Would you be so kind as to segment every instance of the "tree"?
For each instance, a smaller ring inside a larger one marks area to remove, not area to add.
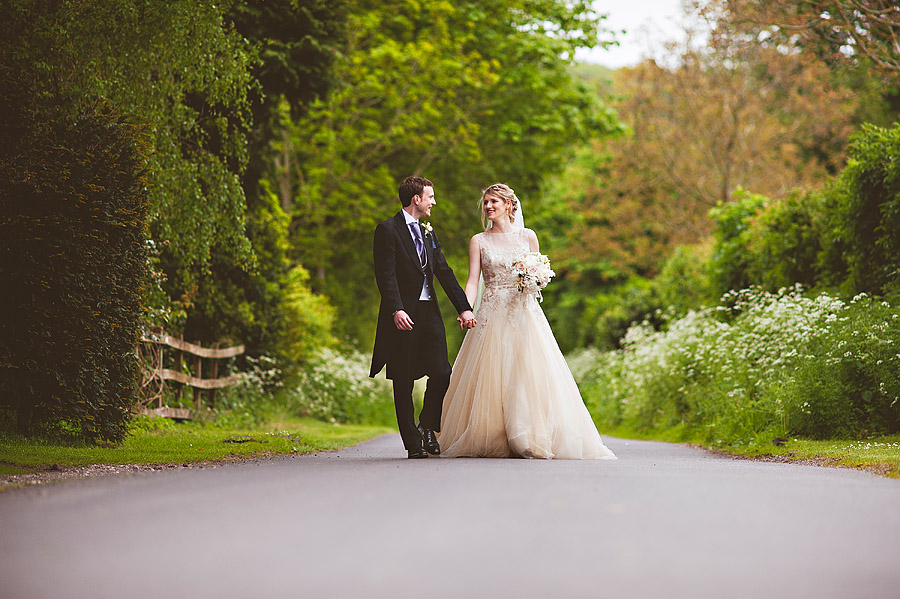
[[[797,187],[821,188],[829,174],[839,171],[843,161],[843,150],[852,129],[861,94],[844,84],[843,74],[802,56],[762,46],[726,21],[706,23],[706,43],[697,45],[694,33],[684,44],[669,44],[665,60],[644,62],[631,69],[621,69],[614,74],[615,109],[630,126],[625,134],[591,142],[551,188],[556,203],[547,203],[538,223],[558,276],[546,293],[545,309],[555,331],[566,331],[561,341],[566,348],[600,341],[596,325],[606,311],[640,318],[639,309],[654,310],[657,306],[645,279],[654,277],[675,248],[700,242],[710,234],[714,225],[707,215],[715,205],[729,206],[739,186],[776,198]],[[607,300],[611,293],[622,297],[620,304]]]
[[[476,202],[482,187],[496,180],[508,180],[523,197],[535,196],[547,174],[558,170],[572,142],[610,129],[615,121],[586,86],[576,81],[568,70],[575,47],[596,44],[601,21],[585,1],[566,4],[548,1],[464,2],[452,6],[437,0],[426,0],[410,12],[402,2],[360,2],[350,16],[347,46],[335,66],[335,87],[326,99],[312,103],[307,118],[292,120],[285,106],[282,115],[291,135],[276,146],[292,158],[281,176],[290,176],[290,185],[277,185],[284,206],[291,205],[294,258],[311,270],[313,288],[330,296],[339,308],[338,324],[344,334],[369,341],[377,301],[371,281],[371,232],[376,222],[397,211],[396,186],[408,174],[423,174],[435,181],[438,203],[435,220],[446,248],[455,248],[449,259],[463,270],[467,239],[477,228]]]
[[[39,93],[53,98],[73,114],[102,100],[111,104],[116,110],[142,124],[148,137],[147,174],[152,206],[150,236],[154,243],[153,258],[159,284],[147,299],[151,307],[150,318],[158,324],[169,318],[174,326],[183,323],[184,311],[192,304],[199,279],[206,275],[213,246],[220,242],[230,263],[249,265],[250,247],[244,233],[244,197],[238,179],[246,160],[245,137],[249,115],[247,95],[253,84],[248,68],[254,57],[243,38],[224,22],[224,15],[229,3],[188,0],[176,0],[162,4],[148,0],[99,0],[95,2],[12,0],[1,8],[5,59],[17,68],[34,74]]]
[[[876,70],[886,78],[895,80],[900,74],[900,6],[890,0],[804,0],[800,1],[776,0],[726,0],[720,3],[712,3],[712,9],[733,22],[759,31],[761,39],[772,45],[804,48],[831,62],[837,63],[848,62],[858,63],[859,59],[867,59],[876,65]]]
[[[820,190],[799,190],[783,198],[771,199],[741,191],[733,203],[719,207],[712,212],[716,227],[714,252],[710,262],[712,281],[718,293],[754,286],[773,291],[799,283],[807,288],[836,290],[846,297],[860,293],[896,297],[899,289],[900,256],[900,170],[895,157],[900,149],[900,126],[884,128],[866,124],[852,136],[848,151],[848,166]]]
[[[247,96],[253,124],[248,133],[248,159],[242,182],[246,200],[246,235],[252,245],[253,261],[249,265],[232,260],[226,242],[213,245],[207,273],[198,280],[193,302],[187,313],[184,330],[190,338],[216,340],[227,338],[243,342],[251,355],[265,354],[279,358],[281,370],[290,373],[310,354],[313,343],[303,343],[303,353],[290,349],[298,344],[285,340],[315,317],[312,313],[304,316],[297,308],[300,304],[290,299],[309,292],[308,279],[295,275],[303,269],[291,262],[288,230],[290,219],[274,190],[288,184],[295,166],[283,163],[296,157],[279,150],[274,143],[284,138],[281,108],[293,119],[303,118],[311,101],[324,96],[332,83],[331,66],[338,47],[343,43],[347,9],[343,2],[316,0],[244,0],[232,4],[227,16],[259,58],[251,66],[251,73],[257,83]],[[320,335],[308,332],[304,339],[324,341],[330,338],[330,332]]]

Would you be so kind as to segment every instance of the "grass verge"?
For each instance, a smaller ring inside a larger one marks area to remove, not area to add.
[[[864,470],[892,478],[900,478],[900,436],[895,435],[859,441],[847,440],[831,440],[819,441],[803,439],[790,439],[779,441],[779,445],[765,448],[751,448],[747,451],[739,451],[738,454],[753,458],[764,459],[780,458],[779,461],[810,462],[825,466],[844,467]],[[727,453],[733,453],[733,449],[728,448]]]
[[[291,418],[272,423],[249,427],[227,427],[198,423],[175,423],[161,418],[159,423],[145,420],[140,428],[135,428],[120,447],[108,448],[89,446],[76,447],[29,440],[16,436],[0,437],[0,475],[11,475],[101,464],[107,465],[142,464],[183,464],[223,460],[246,459],[286,454],[301,454],[347,447],[392,431],[388,427],[327,423],[312,419]]]
[[[775,440],[777,444],[767,443],[723,446],[708,443],[690,435],[686,429],[676,426],[667,430],[648,433],[624,427],[601,429],[602,434],[629,439],[687,443],[727,455],[767,461],[792,462],[834,467],[843,467],[863,470],[892,478],[900,478],[900,435],[885,436],[862,440],[812,440],[797,438]]]

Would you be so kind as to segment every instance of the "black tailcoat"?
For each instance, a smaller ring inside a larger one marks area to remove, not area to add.
[[[426,278],[435,291],[434,278],[438,281],[459,314],[471,309],[464,292],[443,255],[440,243],[435,233],[422,230],[427,256],[426,267],[422,266],[402,211],[376,226],[373,249],[375,277],[381,297],[370,376],[374,377],[386,364],[388,379],[401,371],[401,366],[395,362],[407,358],[409,332],[397,330],[392,317],[397,310],[404,310],[416,324],[423,282]],[[416,363],[412,367],[411,378],[418,378],[427,373],[431,355],[411,356]],[[446,335],[441,325],[433,346],[438,354],[443,346],[443,361],[446,369]]]

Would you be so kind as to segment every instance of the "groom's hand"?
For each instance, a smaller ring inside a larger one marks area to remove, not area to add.
[[[398,330],[412,331],[414,323],[407,313],[403,310],[399,310],[394,313],[393,320],[395,325]]]

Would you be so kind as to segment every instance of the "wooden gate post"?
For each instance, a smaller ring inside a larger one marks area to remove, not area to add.
[[[194,369],[193,376],[197,379],[202,379],[202,357],[198,355],[194,355]],[[193,387],[193,397],[195,405],[195,409],[199,411],[202,406],[202,400],[201,389],[198,387]],[[198,340],[193,343],[199,347],[200,343]]]
[[[214,379],[218,378],[218,359],[211,359],[210,364],[210,378]],[[209,402],[211,408],[215,408],[215,404],[216,388],[209,388]],[[220,344],[218,341],[212,344],[212,349],[218,349]]]
[[[174,360],[174,370],[177,372],[183,372],[183,353],[181,349],[176,349]],[[176,399],[180,401],[182,397],[184,384],[176,381]],[[178,338],[179,340],[183,337],[179,334]]]

